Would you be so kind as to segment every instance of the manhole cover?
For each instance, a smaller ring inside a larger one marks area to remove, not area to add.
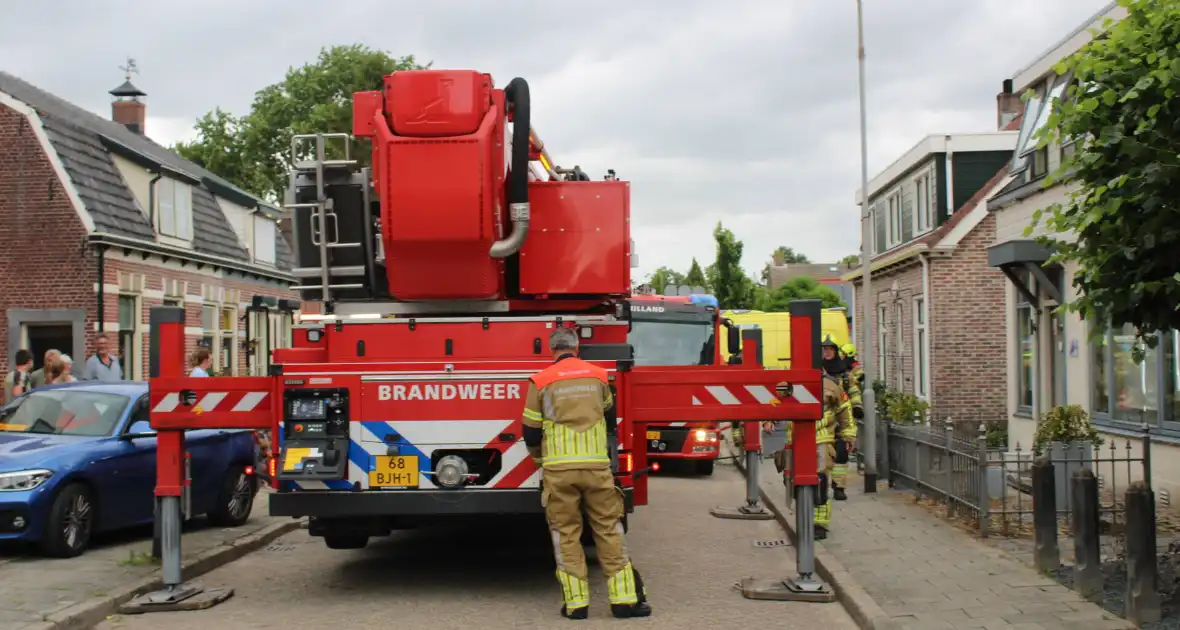
[[[265,550],[269,552],[284,552],[293,550],[295,547],[292,545],[270,545]]]
[[[786,546],[788,542],[782,538],[777,540],[757,540],[753,541],[753,546],[760,548],[770,548]]]

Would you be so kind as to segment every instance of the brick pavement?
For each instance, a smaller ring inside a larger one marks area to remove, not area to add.
[[[883,489],[876,495],[863,495],[861,478],[850,470],[848,501],[834,503],[832,535],[820,544],[841,563],[875,602],[902,628],[909,630],[942,629],[994,629],[1052,630],[1084,628],[1090,630],[1133,628],[1125,621],[1107,612],[1050,578],[1039,575],[1033,568],[908,502],[908,494]],[[761,484],[771,498],[785,500],[785,490],[771,461],[763,461]]]
[[[51,615],[88,599],[105,596],[114,589],[141,580],[157,571],[158,566],[150,562],[151,539],[140,532],[117,534],[99,543],[80,557],[71,559],[48,559],[10,548],[0,548],[0,629],[15,630],[39,624]],[[186,559],[235,539],[258,531],[283,519],[272,518],[267,515],[267,492],[262,492],[256,499],[251,519],[240,528],[217,528],[205,526],[202,518],[182,537],[182,552]]]

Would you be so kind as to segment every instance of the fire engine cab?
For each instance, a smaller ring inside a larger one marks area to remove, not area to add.
[[[547,339],[557,327],[573,328],[581,340],[581,358],[607,369],[617,404],[608,413],[613,467],[629,511],[648,502],[646,426],[653,423],[819,419],[819,370],[764,370],[754,365],[639,366],[627,337],[634,323],[630,301],[632,265],[630,185],[612,173],[595,182],[579,168],[560,169],[530,125],[531,102],[527,82],[515,78],[500,90],[488,74],[465,70],[413,70],[390,74],[378,90],[354,94],[352,133],[293,137],[291,183],[286,206],[292,213],[300,299],[323,305],[320,314],[303,316],[292,348],[274,350],[268,377],[186,378],[161,366],[152,378],[152,425],[161,432],[159,496],[169,498],[183,486],[182,443],[164,434],[190,428],[249,428],[273,430],[271,515],[310,518],[310,531],[333,548],[358,548],[395,529],[459,517],[540,513],[541,472],[524,447],[521,419],[528,379],[552,362]],[[153,309],[153,330],[163,324],[159,364],[165,367],[176,345],[168,309]],[[365,167],[351,154],[353,141],[371,145],[371,159]],[[767,395],[748,396],[751,387]]]

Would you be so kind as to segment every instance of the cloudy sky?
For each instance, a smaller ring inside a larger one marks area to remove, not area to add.
[[[715,257],[710,231],[719,219],[746,243],[745,267],[755,273],[778,245],[788,245],[817,261],[833,261],[859,249],[859,214],[853,200],[860,176],[855,0],[598,0],[594,2],[350,0],[346,2],[299,0],[104,0],[4,0],[0,5],[0,68],[103,115],[110,113],[107,92],[123,80],[117,67],[131,55],[142,71],[133,81],[148,94],[147,133],[163,145],[191,137],[191,121],[216,105],[238,114],[247,110],[256,90],[281,79],[288,67],[312,60],[323,45],[359,43],[447,66],[490,71],[501,86],[516,75],[530,80],[535,126],[559,165],[580,165],[596,178],[610,168],[633,182],[632,214],[643,274],[663,264],[685,270],[695,255],[704,266]],[[994,130],[995,98],[1002,82],[1107,4],[1107,0],[865,0],[870,178],[927,134]]]

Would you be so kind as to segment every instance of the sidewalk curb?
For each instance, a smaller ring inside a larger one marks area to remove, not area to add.
[[[92,627],[117,612],[122,604],[141,595],[161,588],[164,582],[158,571],[154,574],[129,584],[119,586],[107,594],[78,603],[48,616],[44,623],[28,626],[23,630],[84,630]],[[186,582],[236,560],[281,536],[300,528],[302,522],[295,520],[287,522],[275,523],[202,552],[182,563],[182,575]]]
[[[814,548],[816,569],[821,578],[835,589],[838,600],[862,630],[893,630],[901,628],[867,593],[841,563],[818,542]],[[786,532],[792,544],[797,546],[798,538],[793,519],[760,485],[759,492],[761,500],[775,516],[778,523]],[[737,467],[745,478],[747,473],[743,458],[736,458]]]

